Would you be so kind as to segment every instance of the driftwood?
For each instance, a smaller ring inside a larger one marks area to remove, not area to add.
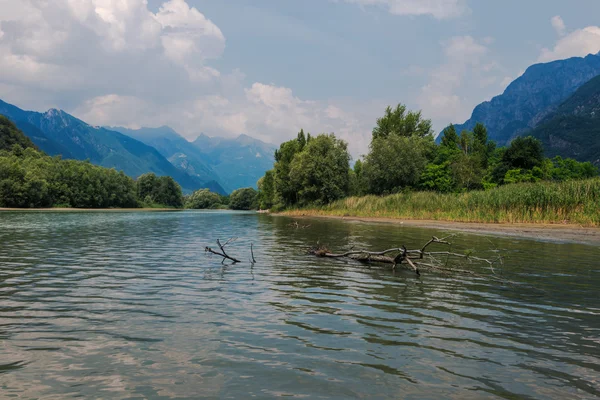
[[[457,253],[450,251],[441,251],[427,252],[428,247],[434,244],[451,246],[451,243],[447,241],[453,235],[441,239],[434,236],[421,249],[409,250],[403,246],[399,248],[393,248],[378,252],[365,250],[356,250],[352,249],[344,253],[333,253],[323,246],[319,246],[309,249],[309,253],[319,257],[339,259],[349,259],[368,264],[372,263],[391,264],[394,271],[398,266],[405,265],[414,271],[417,275],[421,275],[421,269],[430,270],[443,273],[459,273],[482,277],[503,282],[508,282],[500,278],[495,277],[494,265],[503,263],[503,258],[500,256],[494,259],[487,259],[466,254]],[[492,275],[481,275],[467,269],[451,267],[447,266],[454,260],[460,260],[463,262],[477,263],[487,265],[492,273]]]
[[[234,263],[240,263],[240,260],[228,254],[225,249],[226,246],[234,242],[239,238],[236,237],[232,237],[223,244],[221,242],[219,239],[215,240],[220,250],[216,250],[210,247],[205,247],[205,252],[211,254],[216,255],[222,257],[222,264],[226,259],[230,260]],[[251,252],[251,258],[250,262],[255,265],[256,261],[253,250],[253,242],[250,246]]]
[[[222,261],[223,262],[227,259],[228,259],[234,262],[232,263],[237,263],[241,262],[241,261],[227,254],[225,250],[225,247],[236,240],[238,239],[236,238],[230,238],[226,243],[222,244],[218,238],[216,242],[220,249],[220,252],[211,248],[212,247],[207,247],[205,248],[205,252],[217,255],[223,258]]]

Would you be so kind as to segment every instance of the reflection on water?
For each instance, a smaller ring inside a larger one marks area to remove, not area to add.
[[[599,247],[466,235],[455,239],[455,249],[499,250],[508,257],[500,273],[520,284],[508,287],[466,276],[441,276],[426,272],[418,279],[414,274],[306,256],[306,247],[319,241],[334,249],[357,247],[380,249],[405,244],[416,249],[437,232],[426,229],[314,219],[306,230],[290,227],[287,218],[223,212],[141,213],[16,213],[0,213],[0,398],[67,398],[79,395],[91,398],[264,398],[287,395],[311,398],[589,398],[600,396],[600,264]],[[222,265],[220,258],[206,256],[203,247],[233,236],[240,237],[229,250],[243,260],[250,260],[250,245],[253,241],[257,264]]]

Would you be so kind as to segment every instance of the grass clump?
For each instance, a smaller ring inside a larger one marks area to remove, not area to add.
[[[291,210],[286,213],[292,214],[398,218],[438,220],[462,222],[507,223],[546,223],[550,224],[563,223],[577,224],[585,226],[600,226],[600,178],[576,181],[526,183],[506,185],[485,191],[474,191],[457,194],[444,194],[433,192],[411,192],[382,196],[349,197],[321,207],[311,207],[300,210]]]

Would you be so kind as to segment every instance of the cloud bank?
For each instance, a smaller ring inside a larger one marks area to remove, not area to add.
[[[211,66],[211,62],[220,58],[226,49],[226,38],[217,25],[184,0],[170,0],[163,3],[155,13],[149,10],[146,0],[36,0],[0,0],[0,95],[27,108],[60,107],[95,125],[122,125],[130,127],[169,125],[191,139],[203,132],[212,135],[233,136],[246,133],[275,144],[294,136],[301,127],[314,133],[334,132],[351,143],[351,148],[356,155],[368,145],[373,116],[364,119],[368,124],[361,123],[354,112],[344,111],[346,107],[361,107],[345,101],[315,101],[297,98],[290,88],[259,82],[244,85],[245,75],[239,70],[223,72]]]

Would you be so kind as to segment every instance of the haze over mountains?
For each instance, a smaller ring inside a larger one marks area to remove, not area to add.
[[[26,111],[0,100],[0,115],[4,115],[14,122],[40,149],[50,155],[60,155],[64,158],[87,160],[98,165],[124,171],[129,176],[135,177],[148,172],[172,176],[182,187],[186,193],[202,188],[208,188],[215,192],[224,194],[241,187],[255,186],[257,180],[273,165],[273,153],[275,147],[245,135],[232,139],[210,138],[202,134],[194,144],[186,140],[169,127],[130,130],[123,128],[94,127],[61,110],[52,109],[44,113]]]
[[[258,180],[273,166],[275,146],[261,141],[244,134],[232,139],[213,137],[202,134],[194,141],[190,142],[169,127],[164,126],[159,128],[145,128],[134,130],[118,127],[110,128],[139,140],[155,148],[175,166],[191,175],[207,181],[212,180],[219,182],[227,192],[244,187],[255,187]]]

